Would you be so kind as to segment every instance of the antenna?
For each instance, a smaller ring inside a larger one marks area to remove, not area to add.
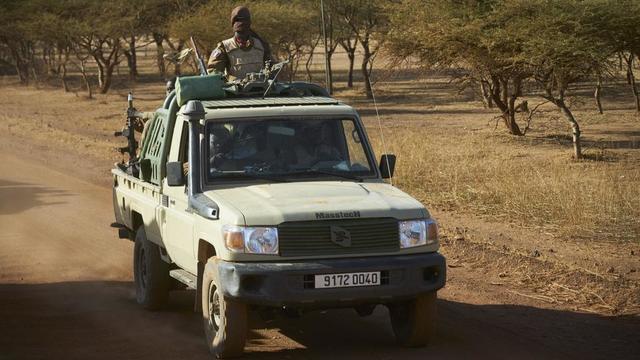
[[[328,49],[325,19],[324,10],[324,2],[325,1],[321,0],[320,4],[321,6],[322,26],[323,38],[325,61],[325,76],[326,86],[328,91],[331,96],[333,92],[332,81],[331,77],[329,73],[329,69],[330,65],[329,64]]]
[[[380,132],[382,144],[384,154],[388,154],[383,131],[377,103],[375,95],[371,81],[371,79],[373,72],[373,66],[368,79],[369,86],[371,90],[373,103],[375,108],[376,116]],[[387,169],[390,169],[390,164],[387,156],[385,158]],[[393,185],[393,178],[390,174],[389,180],[391,185]]]
[[[278,76],[284,66],[289,63],[290,60],[286,60],[284,61],[274,65],[270,70],[271,72],[274,68],[278,70],[277,71],[273,79],[269,81],[269,84],[262,97],[266,97],[272,86],[275,83]]]

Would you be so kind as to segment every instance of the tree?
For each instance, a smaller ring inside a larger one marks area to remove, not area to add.
[[[471,0],[463,1],[452,0],[438,1],[406,0],[394,7],[386,48],[388,54],[393,58],[404,60],[417,58],[424,67],[443,69],[462,69],[456,75],[463,86],[482,86],[484,92],[499,109],[505,126],[512,135],[524,135],[516,121],[516,113],[523,105],[519,100],[523,94],[523,86],[532,73],[526,58],[522,56],[522,45],[524,40],[517,30],[507,26],[513,19],[521,15],[517,9],[496,5],[496,1]]]
[[[65,92],[70,91],[70,88],[67,79],[68,66],[71,62],[71,58],[74,48],[74,36],[78,30],[76,16],[81,7],[76,3],[69,1],[52,2],[31,0],[38,3],[38,12],[34,14],[33,26],[31,26],[31,34],[36,40],[41,51],[42,59],[45,68],[47,76],[54,76],[58,77]]]
[[[78,21],[75,42],[94,59],[98,68],[98,81],[100,93],[107,93],[112,85],[114,71],[123,59],[125,47],[121,39],[130,34],[136,20],[136,15],[130,12],[124,0],[115,0],[108,2],[104,2],[96,0],[84,0],[85,7],[80,11],[80,17]],[[104,17],[104,13],[109,14],[108,18]]]
[[[231,0],[222,0],[203,5],[193,4],[189,11],[181,11],[171,18],[168,28],[168,35],[165,39],[167,44],[173,52],[179,52],[183,50],[188,42],[191,36],[197,39],[201,55],[205,58],[205,62],[217,44],[231,35],[232,31],[229,16],[234,4]],[[180,75],[180,67],[176,64],[175,75]],[[196,68],[195,63],[192,62],[194,70]]]
[[[342,47],[345,51],[349,60],[349,64],[347,78],[347,88],[353,88],[353,74],[355,63],[355,55],[358,44],[358,39],[354,37],[349,26],[346,22],[344,17],[340,13],[342,9],[342,1],[338,0],[325,0],[325,20],[327,36],[327,56],[328,70],[330,79],[333,79],[332,58],[338,46]]]
[[[627,79],[635,100],[636,111],[640,113],[640,92],[636,83],[634,72],[636,60],[640,60],[640,29],[638,25],[640,22],[640,2],[632,0],[590,0],[586,2],[591,10],[590,21],[597,29],[595,35],[601,43],[607,43],[607,49],[613,52],[610,57],[617,53],[624,62],[626,66]]]
[[[204,0],[144,0],[144,7],[139,13],[143,32],[150,35],[156,46],[156,62],[159,74],[165,79],[167,70],[164,58],[165,52],[165,41],[170,48],[175,49],[184,45],[184,39],[179,39],[175,45],[170,36],[174,20],[184,20],[183,17],[188,19],[187,15],[191,16],[198,13],[197,8],[204,4]],[[175,70],[178,75],[180,69]]]
[[[355,51],[351,47],[351,38],[356,39],[363,51],[363,56],[361,67],[365,88],[367,98],[372,99],[373,95],[370,78],[374,62],[379,50],[385,41],[385,35],[388,28],[388,19],[387,15],[388,11],[385,7],[386,2],[378,0],[373,1],[369,0],[347,0],[334,3],[332,8],[335,14],[341,17],[351,34],[348,38],[343,39],[343,46],[348,53],[350,61],[353,61]]]
[[[314,1],[296,0],[286,2],[274,0],[264,0],[252,3],[251,7],[253,19],[253,28],[271,44],[272,51],[279,59],[290,59],[289,79],[293,79],[298,71],[300,63],[303,59],[311,57],[321,37],[321,21],[319,4]]]
[[[31,76],[30,72],[34,69],[35,45],[35,40],[30,30],[31,27],[34,23],[34,16],[38,11],[34,2],[30,1],[18,2],[8,1],[0,2],[0,44],[6,48],[11,55],[12,65],[15,69],[21,83],[28,86]]]
[[[556,106],[571,126],[575,159],[582,158],[580,126],[567,101],[567,95],[572,85],[601,71],[609,65],[610,56],[614,49],[609,41],[605,41],[598,34],[601,29],[599,18],[590,3],[575,1],[513,0],[513,7],[529,15],[520,18],[510,24],[523,33],[525,39],[522,55],[530,62],[535,79],[542,89],[542,97]]]

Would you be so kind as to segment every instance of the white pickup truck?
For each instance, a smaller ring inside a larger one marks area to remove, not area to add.
[[[137,302],[150,310],[163,307],[177,284],[196,290],[196,305],[202,312],[206,340],[213,355],[222,358],[242,355],[248,329],[248,311],[274,309],[300,312],[319,309],[352,307],[362,316],[370,315],[376,305],[386,305],[398,344],[406,346],[424,346],[433,335],[435,322],[436,292],[445,285],[445,258],[438,253],[438,226],[421,203],[383,180],[392,176],[396,156],[386,155],[377,163],[358,112],[328,95],[322,89],[305,83],[279,84],[267,88],[268,96],[255,96],[261,87],[245,83],[246,94],[239,89],[198,94],[194,87],[219,86],[219,78],[179,78],[177,87],[154,114],[142,145],[136,173],[117,165],[113,170],[113,205],[121,236],[134,240],[134,273]]]

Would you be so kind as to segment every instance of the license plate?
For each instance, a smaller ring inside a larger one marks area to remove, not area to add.
[[[381,284],[380,280],[381,276],[380,277],[381,272],[360,272],[356,273],[327,274],[319,275],[315,275],[315,288],[330,288],[349,287],[372,286],[377,286]]]

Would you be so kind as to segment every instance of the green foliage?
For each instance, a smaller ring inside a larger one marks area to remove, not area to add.
[[[252,2],[251,7],[253,15],[253,28],[272,45],[274,52],[282,58],[301,56],[304,47],[311,47],[314,41],[319,39],[321,32],[319,2],[313,1],[296,0],[292,1],[264,0]]]
[[[215,48],[216,44],[232,35],[232,32],[229,15],[236,3],[231,0],[220,0],[197,7],[194,7],[184,12],[175,13],[171,17],[167,28],[169,36],[188,41],[190,36],[194,36],[202,47],[203,52],[207,55]]]
[[[521,55],[522,39],[520,34],[512,31],[508,27],[513,18],[512,9],[496,6],[496,1],[433,1],[409,0],[403,2],[391,16],[391,30],[388,36],[387,49],[391,56],[398,58],[418,57],[425,66],[442,68],[457,67],[486,76],[494,75],[504,72],[525,70],[520,65],[524,62]]]
[[[601,19],[594,11],[593,4],[579,1],[517,0],[510,4],[514,10],[528,15],[516,17],[510,25],[511,31],[522,33],[522,57],[527,60],[535,70],[536,79],[547,78],[559,87],[566,89],[569,84],[591,75],[597,69],[607,65],[607,60],[614,52],[613,42],[605,39],[598,34],[603,26]]]

